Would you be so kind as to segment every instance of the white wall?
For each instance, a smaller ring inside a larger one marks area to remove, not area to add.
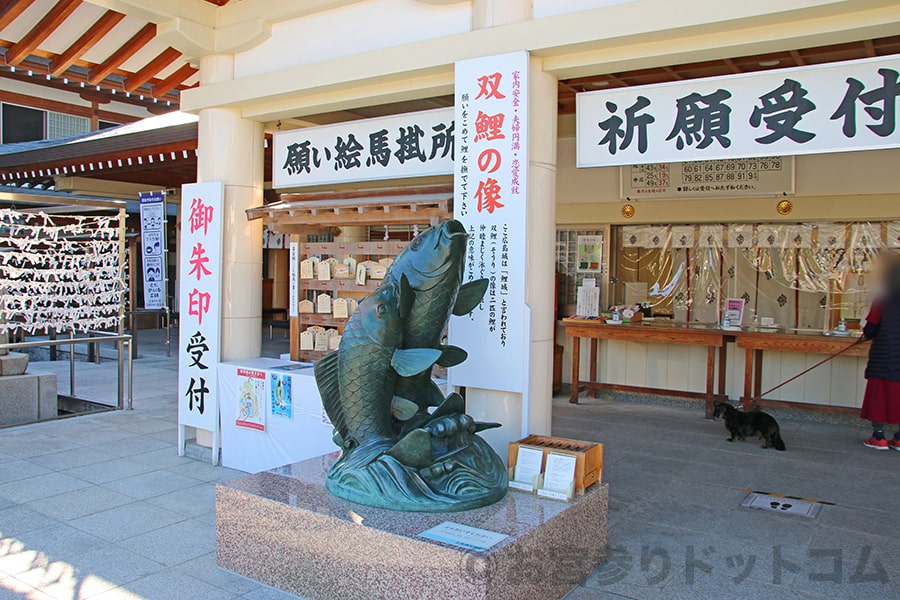
[[[533,14],[536,19],[577,12],[632,2],[636,2],[638,0],[533,0]]]
[[[838,196],[880,194],[900,194],[900,177],[896,168],[900,163],[900,148],[890,150],[864,151],[833,154],[807,155],[796,157],[796,197]],[[557,203],[571,203],[622,202],[619,196],[619,167],[575,168],[575,137],[567,137],[558,139],[558,154]],[[740,198],[724,198],[716,202],[740,202]],[[690,215],[685,215],[685,221],[690,223]],[[900,200],[898,200],[898,216],[900,216]]]
[[[367,0],[346,6],[273,25],[271,38],[251,50],[235,56],[235,78],[276,71],[298,65],[307,64],[469,31],[471,24],[471,3],[464,2],[447,5],[431,4],[414,0]]]

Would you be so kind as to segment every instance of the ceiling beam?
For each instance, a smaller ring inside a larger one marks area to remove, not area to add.
[[[88,83],[83,75],[72,72],[66,72],[62,78],[58,77],[47,79],[45,75],[35,76],[27,76],[27,70],[31,70],[35,73],[43,73],[47,67],[39,63],[33,63],[26,60],[14,71],[0,68],[0,78],[7,78],[25,82],[49,88],[84,94],[100,102],[107,102],[112,100],[141,107],[152,111],[156,106],[152,99],[145,95],[145,99],[141,99],[138,95],[114,94],[108,86],[98,91],[94,91],[94,86],[84,85]],[[161,101],[166,100],[178,105],[180,101],[178,94],[174,94],[170,97],[157,99]]]
[[[798,50],[791,50],[790,53],[791,57],[794,59],[796,66],[803,66],[807,64],[805,60]]]
[[[90,71],[88,80],[90,84],[96,85],[112,73],[153,39],[156,34],[156,25],[153,23],[148,23],[129,40],[118,49],[111,54],[108,59]]]
[[[5,0],[0,6],[0,30],[2,30],[10,24],[28,8],[36,0]]]
[[[50,74],[55,77],[59,76],[71,66],[117,25],[126,15],[109,9],[73,44],[65,51],[50,61]]]
[[[867,57],[872,58],[876,56],[873,40],[868,39],[863,42]]]
[[[731,70],[734,74],[741,74],[743,71],[739,68],[734,60],[730,58],[725,58],[723,61]]]
[[[184,65],[176,71],[152,87],[152,95],[157,98],[161,97],[195,74],[199,70],[188,64]]]
[[[675,80],[683,80],[685,77],[676,71],[672,67],[666,66],[662,66],[663,70]]]
[[[6,54],[6,61],[8,65],[16,66],[44,41],[82,4],[81,0],[59,0],[31,30],[22,37],[19,41],[9,48]]]
[[[133,92],[148,81],[181,57],[183,53],[173,48],[169,47],[141,69],[125,80],[124,85],[124,89],[128,92]]]

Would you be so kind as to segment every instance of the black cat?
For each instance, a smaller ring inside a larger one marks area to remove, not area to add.
[[[724,417],[726,427],[731,434],[727,441],[733,441],[737,439],[744,440],[746,436],[758,434],[760,439],[764,440],[762,448],[774,448],[780,451],[787,450],[784,442],[780,435],[780,430],[777,421],[769,414],[762,412],[743,412],[738,410],[730,404],[723,402],[717,402],[714,407],[714,418]]]

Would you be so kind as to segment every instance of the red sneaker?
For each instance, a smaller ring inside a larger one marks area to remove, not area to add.
[[[900,441],[895,438],[890,440],[888,444],[890,448],[895,450],[900,451]]]
[[[888,440],[884,439],[876,439],[874,436],[862,442],[865,446],[876,450],[889,450],[889,445]]]

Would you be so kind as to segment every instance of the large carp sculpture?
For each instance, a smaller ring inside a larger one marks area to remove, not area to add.
[[[405,511],[448,511],[465,510],[490,504],[504,497],[508,480],[502,460],[476,432],[499,425],[476,422],[465,413],[464,399],[455,392],[446,397],[430,378],[432,365],[455,366],[467,359],[465,350],[440,343],[450,315],[466,315],[479,304],[487,287],[487,279],[462,284],[467,235],[461,223],[451,219],[420,234],[399,255],[378,289],[364,299],[346,324],[338,350],[326,355],[314,368],[325,410],[335,427],[335,441],[343,451],[326,478],[326,487],[335,495],[362,504]]]

